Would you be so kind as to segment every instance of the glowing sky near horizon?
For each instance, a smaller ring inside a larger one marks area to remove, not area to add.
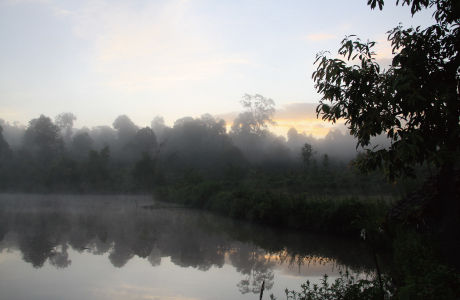
[[[301,132],[323,135],[332,126],[316,119],[315,108],[320,97],[315,91],[312,75],[316,53],[325,49],[335,55],[344,36],[354,34],[365,40],[378,41],[376,49],[379,61],[384,65],[389,63],[392,54],[385,33],[402,22],[404,27],[433,24],[430,11],[419,13],[412,18],[408,7],[395,7],[395,1],[387,1],[383,11],[372,10],[366,4],[366,0],[295,1],[243,0],[228,1],[216,0],[149,1],[101,0],[0,0],[0,118],[10,122],[19,121],[24,124],[42,114],[53,118],[61,112],[69,111],[78,116],[73,127],[111,125],[117,116],[126,113],[138,126],[148,126],[155,115],[163,115],[167,125],[184,116],[198,117],[206,113],[223,117],[229,125],[237,114],[244,110],[238,102],[244,94],[260,94],[275,101],[277,112],[275,118],[279,125],[275,132],[285,135],[290,126],[294,126]]]

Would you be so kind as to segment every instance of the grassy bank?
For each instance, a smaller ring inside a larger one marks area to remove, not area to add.
[[[366,201],[357,197],[347,197],[339,198],[312,196],[305,194],[299,194],[295,195],[275,190],[260,190],[243,186],[232,188],[221,182],[209,181],[205,181],[192,185],[185,185],[178,187],[164,187],[156,190],[155,195],[158,199],[190,206],[215,212],[232,218],[292,229],[299,229],[317,232],[346,234],[359,236],[362,227],[369,227],[371,223],[383,221],[388,204],[386,200],[370,200]]]
[[[183,183],[173,186],[164,186],[155,190],[155,198],[207,210],[236,219],[292,229],[353,236],[358,239],[364,228],[369,251],[375,255],[376,265],[381,263],[383,256],[386,262],[390,260],[392,265],[380,279],[376,275],[366,279],[358,279],[351,274],[345,273],[334,282],[328,282],[326,277],[320,286],[304,284],[299,292],[287,291],[288,299],[302,300],[309,299],[460,299],[460,277],[444,265],[437,235],[434,230],[428,230],[406,222],[396,222],[386,218],[386,212],[392,203],[388,197],[375,198],[350,196],[338,197],[309,195],[305,193],[291,194],[279,189],[257,188],[245,185],[229,185],[224,182],[199,180],[199,182]]]

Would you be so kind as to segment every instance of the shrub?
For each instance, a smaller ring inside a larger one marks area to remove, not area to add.
[[[382,293],[377,278],[365,279],[359,279],[355,276],[351,275],[348,271],[340,272],[341,277],[336,279],[333,284],[329,284],[327,275],[324,275],[320,287],[316,284],[311,284],[308,280],[305,284],[301,285],[301,292],[291,291],[285,290],[287,299],[300,300],[316,300],[349,299],[364,300],[390,298],[392,294],[392,290],[389,279],[385,277],[385,288],[383,289],[384,297],[382,298]],[[272,300],[277,299],[271,294],[270,296]]]

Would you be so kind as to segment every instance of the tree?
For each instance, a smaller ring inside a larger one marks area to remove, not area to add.
[[[152,188],[154,182],[155,176],[155,172],[156,160],[151,157],[150,153],[146,151],[142,151],[142,159],[137,162],[136,163],[132,171],[132,175],[135,180],[137,180],[138,184],[142,187],[148,190]]]
[[[278,125],[273,120],[275,113],[275,104],[273,100],[269,98],[266,98],[261,95],[257,94],[253,96],[251,95],[245,94],[242,98],[240,102],[247,111],[239,114],[235,120],[232,126],[232,131],[236,133],[244,132],[248,132],[253,133],[260,135],[264,134],[267,130],[269,125]]]
[[[72,132],[73,122],[77,120],[77,117],[72,113],[68,112],[64,112],[55,117],[55,123],[61,130],[66,129],[66,133],[65,135],[66,141],[70,141],[70,136],[71,138]]]
[[[54,157],[63,153],[65,149],[59,126],[55,125],[50,118],[40,114],[40,118],[32,119],[29,123],[29,125],[24,134],[24,147],[33,151],[36,151],[46,167]]]
[[[73,136],[72,144],[75,155],[81,157],[85,157],[92,148],[94,141],[89,135],[88,132],[82,132],[75,134],[74,138]]]
[[[147,126],[147,127],[139,129],[136,134],[135,139],[135,140],[141,148],[142,151],[145,151],[150,154],[156,149],[158,145],[155,133],[154,132],[151,128]]]
[[[312,145],[308,143],[305,143],[301,148],[300,156],[302,160],[304,166],[304,170],[306,173],[308,169],[310,164],[310,161],[313,156],[316,152],[317,151],[313,151]]]
[[[94,147],[97,149],[101,149],[106,146],[109,145],[113,145],[116,139],[116,136],[117,132],[109,126],[103,125],[102,126],[92,127],[91,132],[89,133],[92,138],[94,139],[95,143]]]
[[[10,157],[12,154],[12,152],[10,148],[8,143],[4,140],[2,132],[3,132],[3,128],[0,124],[0,161],[4,158],[10,158]]]
[[[107,145],[99,152],[91,149],[88,153],[88,159],[86,167],[86,173],[85,179],[88,180],[91,186],[98,190],[105,188],[109,186],[111,180],[111,176],[109,168],[110,149]]]
[[[118,130],[117,136],[120,144],[122,144],[119,146],[123,146],[126,144],[130,141],[133,140],[138,130],[138,128],[131,120],[127,115],[121,115],[117,117],[113,123],[113,127],[117,130]]]
[[[162,116],[158,115],[154,117],[154,118],[151,122],[151,129],[156,133],[157,139],[162,139],[164,131],[166,126],[164,122],[164,118]]]
[[[326,171],[328,169],[329,165],[329,158],[328,154],[324,154],[322,160],[323,167]]]
[[[440,170],[437,182],[438,197],[442,213],[442,238],[444,257],[448,266],[460,270],[460,239],[459,202],[456,198],[453,171],[460,158],[460,55],[460,2],[452,0],[402,0],[403,4],[411,5],[412,15],[425,8],[434,6],[436,10],[434,16],[437,23],[425,29],[415,28],[404,29],[399,26],[388,32],[388,38],[392,45],[394,56],[389,70],[382,70],[375,60],[375,54],[372,49],[376,42],[363,42],[352,36],[345,38],[338,52],[346,59],[328,58],[326,52],[319,53],[315,63],[319,63],[317,69],[313,74],[316,90],[323,95],[316,112],[325,120],[333,122],[344,119],[352,134],[358,139],[357,146],[368,147],[370,138],[385,132],[392,143],[388,149],[366,149],[365,155],[353,163],[361,171],[367,172],[378,168],[386,172],[390,180],[403,176],[414,176],[413,165],[425,163],[434,163]],[[368,4],[373,8],[378,4],[382,10],[384,0],[369,0]]]

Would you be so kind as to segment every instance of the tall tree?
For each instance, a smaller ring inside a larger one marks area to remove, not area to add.
[[[162,140],[163,134],[166,127],[163,116],[158,115],[154,117],[154,118],[151,122],[151,128],[155,133],[158,139]]]
[[[8,158],[11,156],[12,152],[10,148],[8,143],[4,140],[2,132],[3,132],[3,128],[0,124],[0,161],[4,158]]]
[[[29,125],[24,134],[24,147],[32,152],[36,152],[46,167],[53,158],[63,153],[65,149],[59,126],[55,125],[50,118],[40,114],[40,118],[32,119],[29,123]]]
[[[141,151],[144,151],[150,154],[152,154],[154,150],[156,150],[158,144],[156,136],[154,132],[151,128],[147,126],[147,127],[139,129],[136,134],[135,137],[135,141],[137,142],[141,149]]]
[[[88,132],[80,132],[76,134],[75,135],[72,140],[72,145],[74,153],[77,157],[83,157],[87,156],[89,151],[92,150],[92,147],[94,143],[94,140],[89,136]]]
[[[393,141],[388,149],[367,149],[365,155],[354,163],[362,172],[379,168],[385,171],[391,180],[401,176],[414,176],[413,168],[414,164],[433,163],[440,169],[437,183],[438,197],[442,213],[442,240],[445,260],[448,266],[460,270],[460,206],[455,194],[456,190],[453,173],[455,165],[459,163],[460,151],[460,33],[460,2],[456,0],[402,0],[403,4],[411,5],[412,15],[427,7],[436,7],[434,15],[436,24],[422,30],[418,27],[406,29],[399,26],[388,32],[388,38],[392,45],[394,55],[391,67],[383,71],[375,60],[375,54],[372,49],[376,42],[362,42],[352,36],[345,38],[338,52],[345,60],[327,57],[326,52],[318,53],[316,62],[318,66],[312,77],[315,81],[315,88],[323,95],[316,112],[325,120],[333,122],[344,119],[352,133],[358,140],[358,145],[365,147],[369,145],[371,137],[384,133]],[[383,0],[369,0],[370,8],[383,7]]]
[[[301,147],[300,156],[304,166],[304,172],[307,172],[310,164],[311,159],[316,152],[317,151],[314,151],[311,144],[307,143],[306,143]]]
[[[61,130],[65,129],[66,131],[65,136],[66,142],[70,142],[70,140],[72,133],[73,122],[77,120],[77,117],[72,113],[68,112],[64,112],[55,117],[55,123]]]
[[[267,130],[270,125],[276,125],[276,123],[273,119],[275,114],[275,103],[272,99],[263,97],[262,95],[257,94],[253,96],[246,93],[242,98],[240,102],[246,110],[246,112],[240,113],[234,121],[234,123],[232,126],[232,130],[234,133],[247,132],[254,133],[260,135],[264,134]]]
[[[134,124],[130,118],[126,115],[121,115],[117,117],[113,123],[113,127],[118,130],[117,137],[118,137],[118,141],[122,147],[128,143],[129,142],[133,140],[138,130],[138,126]]]

